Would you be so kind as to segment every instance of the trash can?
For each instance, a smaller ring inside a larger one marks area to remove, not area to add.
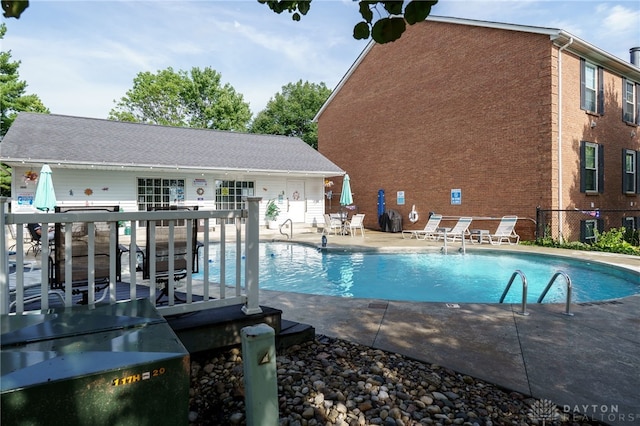
[[[1,371],[1,409],[0,423],[15,425],[27,424],[66,425],[72,424],[145,425],[173,425],[188,424],[188,402],[190,366],[189,354],[165,320],[146,298],[109,305],[57,308],[30,315],[2,315],[0,319]]]

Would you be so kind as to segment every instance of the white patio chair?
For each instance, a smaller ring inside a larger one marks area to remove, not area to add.
[[[325,222],[323,230],[323,235],[329,235],[333,231],[334,235],[336,235],[342,231],[342,221],[338,218],[333,218],[328,214],[324,214],[324,220]]]
[[[366,214],[356,214],[352,216],[351,220],[345,223],[345,228],[350,234],[352,237],[359,229],[363,238],[364,236],[364,228],[363,221]]]
[[[500,245],[502,242],[506,242],[512,245],[518,244],[520,239],[519,235],[515,231],[515,227],[518,217],[516,216],[503,216],[496,230],[493,234],[489,234],[489,240],[491,244],[496,245]]]
[[[468,235],[470,234],[468,229],[472,221],[472,217],[460,217],[458,221],[453,228],[449,229],[445,229],[441,228],[436,232],[436,240],[442,239],[447,241],[454,242],[459,239],[460,241]]]
[[[427,238],[431,239],[435,239],[437,230],[442,219],[442,215],[436,214],[431,215],[423,230],[403,230],[402,233],[403,240],[407,234],[409,239],[413,238],[426,240]]]

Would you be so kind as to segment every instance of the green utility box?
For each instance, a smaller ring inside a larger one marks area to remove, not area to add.
[[[145,298],[111,305],[101,305],[91,308],[85,306],[52,309],[29,315],[1,315],[0,320],[0,372],[1,404],[0,425],[188,425],[188,405],[190,374],[190,356],[166,321]]]

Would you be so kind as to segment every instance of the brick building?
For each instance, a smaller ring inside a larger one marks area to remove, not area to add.
[[[377,191],[385,190],[387,208],[402,212],[404,229],[423,228],[429,211],[451,216],[498,217],[505,215],[519,215],[518,232],[526,239],[534,237],[536,209],[638,209],[640,198],[639,160],[640,70],[640,48],[631,49],[632,65],[562,30],[452,18],[430,17],[427,21],[409,27],[398,42],[381,45],[371,42],[352,66],[317,115],[320,152],[350,174],[353,195],[367,227],[377,228]],[[576,229],[559,213],[551,225],[554,234],[576,240]],[[414,225],[407,219],[413,204],[421,217]],[[615,222],[606,226],[622,226]]]

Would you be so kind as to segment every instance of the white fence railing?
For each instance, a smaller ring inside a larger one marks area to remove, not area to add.
[[[141,212],[87,212],[77,211],[62,213],[0,213],[0,228],[3,234],[0,240],[0,253],[6,253],[0,261],[0,314],[14,313],[19,314],[49,309],[49,296],[56,296],[67,306],[73,305],[74,281],[79,262],[76,257],[74,268],[74,246],[72,242],[74,225],[83,224],[85,231],[83,243],[86,247],[81,266],[86,287],[86,304],[95,305],[102,298],[112,304],[141,297],[138,293],[139,285],[147,285],[149,298],[154,305],[159,294],[156,282],[161,278],[155,262],[149,260],[148,279],[144,280],[136,270],[139,265],[136,253],[141,252],[140,244],[145,244],[145,251],[155,260],[156,246],[156,224],[162,223],[168,231],[167,267],[163,272],[167,297],[157,308],[164,316],[240,304],[247,315],[261,312],[259,305],[259,197],[248,197],[246,210],[172,210]],[[33,256],[24,255],[30,237],[26,225],[33,222],[41,223],[43,231],[56,224],[64,232],[63,269],[59,263],[56,270],[62,271],[55,281],[62,285],[52,286],[52,268],[56,267],[53,253],[55,247],[49,244],[48,232],[42,232],[41,251],[35,258],[40,261],[40,278],[37,283],[31,282],[25,283],[25,271],[32,267]],[[182,271],[184,302],[175,303],[175,290],[177,267],[174,261],[174,233],[179,222],[190,229],[194,221],[198,221],[198,238],[203,255],[202,270],[202,288],[198,285],[199,293],[194,295],[193,262],[198,260],[190,232],[186,232],[186,268]],[[96,226],[102,223],[103,245],[108,244],[108,270],[104,276],[105,292],[96,291]],[[235,244],[236,252],[234,282],[227,282],[225,275],[227,258],[225,247],[229,244]],[[219,266],[219,275],[214,277],[210,271],[210,244],[219,242],[218,258],[211,261]],[[129,244],[118,242],[118,223],[130,222]],[[123,257],[128,260],[129,275],[126,280],[120,280],[123,267],[120,263]],[[227,236],[225,223],[235,223],[235,235]],[[0,198],[1,212],[6,212],[8,198]],[[117,294],[123,294],[122,287],[128,285],[128,296],[119,300]],[[15,230],[14,237],[8,245],[9,226]],[[223,223],[212,232],[217,219]],[[137,224],[151,224],[147,230]],[[34,302],[38,302],[39,308],[33,308]],[[213,290],[218,290],[214,299]],[[15,248],[8,250],[14,242]],[[131,256],[121,256],[127,252]],[[245,232],[243,241],[242,228]]]

